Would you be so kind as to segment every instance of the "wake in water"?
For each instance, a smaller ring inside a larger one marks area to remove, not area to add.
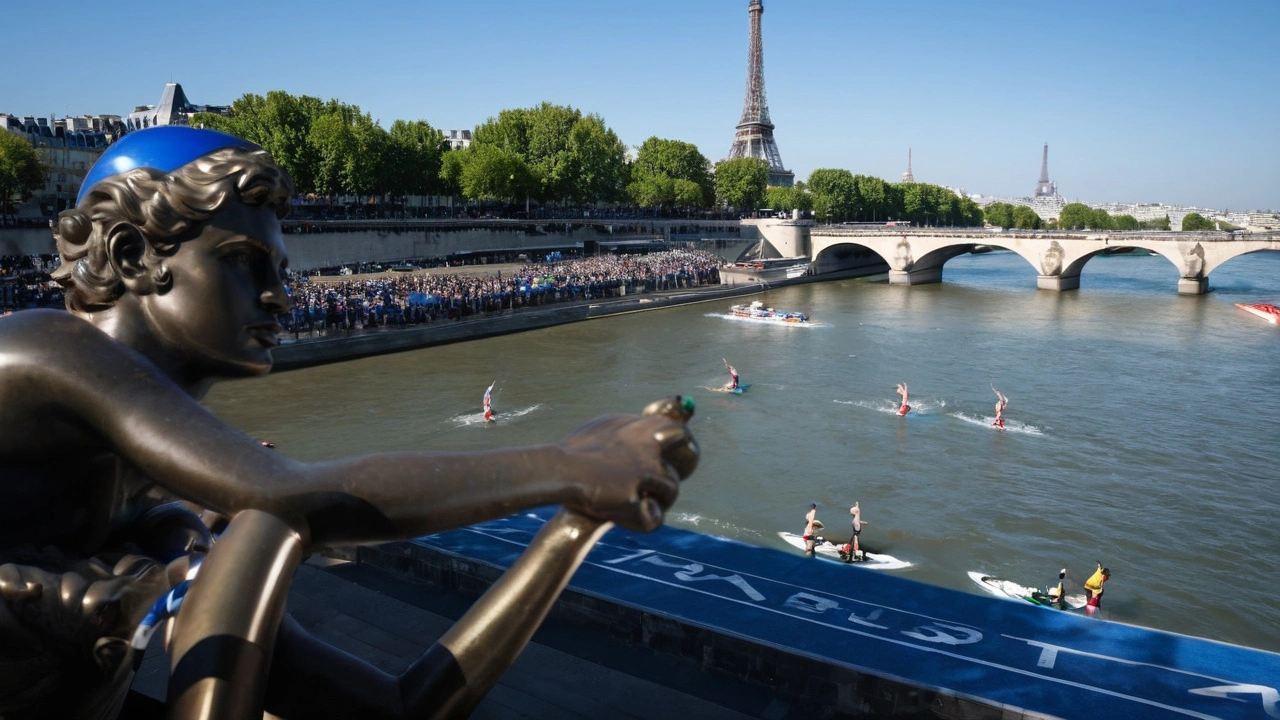
[[[837,399],[832,401],[838,404],[852,405],[897,416],[900,404],[890,400],[885,400],[873,402],[860,400],[854,401]],[[927,415],[943,411],[946,407],[946,401],[922,401],[918,399],[913,399],[910,412],[905,417],[910,417],[914,415]]]
[[[796,322],[773,322],[763,321],[737,316],[730,313],[706,313],[705,317],[713,317],[736,321],[756,326],[784,327],[793,328],[800,328],[823,327],[823,324],[811,321],[802,323]]]
[[[495,413],[493,421],[488,424],[495,425],[501,425],[529,414],[541,408],[543,404],[539,403],[526,408]],[[457,415],[448,419],[455,427],[465,427],[475,425],[485,425],[484,412]]]
[[[753,538],[763,538],[762,534],[755,530],[735,525],[731,523],[697,514],[682,512],[673,514],[672,520],[686,527],[695,528],[700,532],[718,537],[739,541],[744,537]]]
[[[967,423],[986,427],[992,430],[1000,431],[1002,429],[994,425],[995,420],[994,416],[979,417],[971,416],[961,412],[956,412],[949,415]],[[1003,431],[1007,432],[1041,436],[1045,433],[1039,428],[1032,425],[1011,421],[1006,418]]]

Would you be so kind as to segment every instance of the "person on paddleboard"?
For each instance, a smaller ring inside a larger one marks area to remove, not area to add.
[[[731,381],[726,387],[726,389],[731,391],[737,389],[739,386],[739,374],[733,366],[727,363],[727,359],[722,358],[722,361],[729,372],[731,376]]]
[[[805,516],[806,521],[806,525],[803,536],[805,544],[805,554],[811,557],[814,553],[816,542],[816,503],[811,503],[810,508]]]
[[[862,555],[859,547],[859,537],[862,526],[865,522],[861,519],[859,502],[855,501],[850,510],[852,525],[852,534],[849,548],[848,561],[853,561],[862,559]]]
[[[901,403],[897,413],[900,416],[904,416],[912,409],[908,403],[908,388],[906,383],[900,383],[896,386],[896,390],[901,397]]]
[[[1003,416],[1003,412],[1008,403],[1008,398],[992,385],[992,388],[998,399],[995,405],[995,420],[993,424],[995,427],[1003,429],[1005,426]]]
[[[491,401],[491,393],[496,382],[494,382],[485,391],[483,399],[483,414],[485,423],[489,423],[494,421],[494,414]]]
[[[1083,585],[1087,599],[1086,612],[1092,615],[1100,609],[1100,600],[1103,593],[1103,588],[1104,584],[1109,578],[1111,573],[1109,569],[1102,566],[1101,562],[1097,562],[1097,568],[1094,573]]]
[[[1062,606],[1065,604],[1065,578],[1067,570],[1064,568],[1059,571],[1057,585],[1048,589],[1047,596],[1049,601],[1055,605]]]

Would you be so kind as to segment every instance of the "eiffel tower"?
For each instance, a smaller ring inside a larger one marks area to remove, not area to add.
[[[1035,193],[1035,197],[1053,197],[1057,195],[1057,185],[1049,180],[1047,163],[1048,146],[1046,142],[1043,150],[1042,167]]]
[[[766,159],[769,164],[768,185],[773,186],[792,187],[795,174],[785,169],[773,135],[774,126],[770,120],[765,93],[761,31],[761,17],[764,9],[762,0],[749,0],[750,30],[747,83],[742,116],[736,128],[736,136],[728,154],[728,159],[751,157]]]

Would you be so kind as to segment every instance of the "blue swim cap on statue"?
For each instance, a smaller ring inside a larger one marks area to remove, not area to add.
[[[228,134],[212,130],[179,126],[160,126],[126,134],[106,150],[86,175],[76,200],[77,207],[94,186],[103,179],[141,167],[152,168],[166,173],[171,172],[196,159],[217,150],[229,147],[260,149],[258,145]]]

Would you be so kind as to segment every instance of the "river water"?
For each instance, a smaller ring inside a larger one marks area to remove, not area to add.
[[[1159,256],[1097,257],[1086,266],[1078,292],[1036,291],[1035,270],[1012,252],[957,257],[946,265],[943,284],[901,288],[880,278],[833,281],[770,290],[766,304],[810,314],[811,327],[762,326],[728,316],[729,300],[615,317],[519,334],[329,365],[216,386],[206,402],[218,415],[302,461],[404,449],[477,449],[554,441],[597,414],[637,411],[650,400],[679,392],[696,398],[695,430],[704,458],[667,519],[676,526],[793,552],[776,532],[800,532],[810,501],[834,538],[847,539],[849,505],[861,502],[864,546],[915,563],[903,576],[960,590],[981,593],[965,574],[972,569],[1043,587],[1065,566],[1077,588],[1099,561],[1113,569],[1102,612],[1105,618],[1280,652],[1280,501],[1275,490],[1280,478],[1280,329],[1236,308],[1234,302],[1280,302],[1280,253],[1260,253],[1233,260],[1213,272],[1208,296],[1178,296],[1176,269]],[[743,395],[724,394],[723,356],[752,387]],[[498,424],[484,427],[479,414],[482,391],[493,381]],[[1010,398],[1004,432],[991,428],[995,385]],[[909,383],[913,413],[895,416],[898,382]]]

